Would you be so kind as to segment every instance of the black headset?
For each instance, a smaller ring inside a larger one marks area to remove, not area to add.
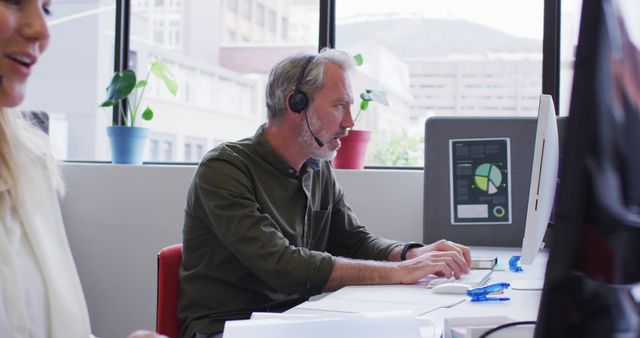
[[[300,74],[293,92],[289,98],[288,102],[290,109],[294,112],[299,113],[305,110],[309,103],[309,99],[306,93],[300,89],[306,70],[315,57],[316,56],[308,56],[301,68]]]

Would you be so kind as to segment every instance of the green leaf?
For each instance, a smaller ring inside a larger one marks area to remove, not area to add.
[[[135,86],[135,89],[141,88],[146,86],[147,85],[147,81],[145,80],[141,80],[137,82]]]
[[[361,111],[365,111],[368,107],[369,101],[363,99],[360,104],[360,109]]]
[[[114,103],[112,101],[108,100],[105,101],[100,104],[100,107],[109,107],[114,106]]]
[[[153,117],[154,116],[153,112],[151,108],[147,106],[143,113],[142,114],[142,118],[147,121],[150,121]]]
[[[389,103],[387,99],[386,92],[382,90],[367,89],[366,91],[371,99],[371,101],[373,101],[377,102],[386,106],[389,106]]]
[[[164,63],[160,61],[157,61],[152,64],[151,69],[152,73],[162,80],[165,85],[170,92],[175,96],[177,94],[178,86],[177,82],[175,77]]]
[[[110,84],[107,88],[107,99],[100,105],[104,107],[112,106],[116,104],[121,100],[127,97],[134,89],[136,85],[136,76],[133,70],[128,69],[122,72],[116,72],[114,75]]]
[[[364,62],[362,54],[359,53],[353,56],[353,57],[355,61],[357,66],[361,66],[363,63]]]

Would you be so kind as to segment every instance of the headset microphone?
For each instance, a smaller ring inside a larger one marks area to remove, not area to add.
[[[304,112],[306,124],[309,131],[313,137],[315,141],[319,147],[323,147],[324,145],[324,143],[315,135],[310,127],[306,111]]]
[[[290,109],[294,112],[299,113],[304,112],[306,125],[309,131],[313,137],[315,141],[319,147],[323,147],[324,143],[317,137],[310,127],[307,114],[306,109],[309,103],[308,95],[300,88],[302,84],[306,70],[310,64],[315,58],[315,56],[308,56],[302,65],[300,73],[293,92],[289,98],[288,102]]]

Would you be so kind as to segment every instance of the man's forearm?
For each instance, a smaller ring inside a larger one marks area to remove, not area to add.
[[[336,256],[330,277],[323,290],[328,291],[333,291],[347,285],[398,284],[414,284],[426,275],[435,274],[440,276],[460,278],[461,274],[468,273],[471,261],[469,248],[444,240],[429,245],[409,249],[406,254],[406,260],[400,262],[400,257],[405,246],[395,246],[388,255],[388,261],[355,260]]]
[[[334,291],[346,285],[362,285],[385,284],[396,284],[400,282],[398,277],[399,271],[397,264],[389,262],[364,260],[357,260],[340,257],[336,257],[332,273],[327,283],[324,288],[324,291]],[[399,252],[397,260],[399,260]]]
[[[401,245],[393,248],[389,254],[388,259],[386,260],[395,262],[397,261],[400,261],[401,254],[403,249],[403,245]]]
[[[351,259],[340,257],[336,257],[333,270],[329,280],[325,286],[323,291],[334,291],[346,285],[363,285],[386,284],[395,284],[402,283],[401,268],[398,264],[393,262],[399,262],[403,247],[404,246],[400,245],[395,247],[390,251],[387,262],[383,261],[361,260]],[[408,251],[407,258],[411,258],[415,257],[412,249]]]

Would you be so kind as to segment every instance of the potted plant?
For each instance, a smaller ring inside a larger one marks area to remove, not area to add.
[[[149,128],[137,127],[138,117],[148,121],[154,117],[154,111],[148,106],[140,113],[141,105],[147,85],[152,74],[161,80],[172,95],[176,95],[178,87],[175,78],[166,65],[160,61],[156,61],[151,64],[144,80],[137,80],[135,71],[128,69],[121,72],[115,72],[110,84],[107,88],[107,99],[99,106],[104,107],[111,107],[117,105],[123,124],[119,125],[114,125],[107,127],[107,133],[110,139],[112,162],[116,164],[141,164]]]
[[[333,168],[344,169],[363,169],[366,155],[367,146],[371,138],[371,131],[363,130],[359,130],[351,129],[347,136],[341,139],[341,146],[338,150],[336,156],[332,162]],[[385,92],[381,90],[367,89],[360,94],[360,100],[359,109],[354,119],[354,125],[356,124],[362,112],[368,109],[370,101],[377,102],[389,107],[389,104]],[[358,54],[353,57],[357,65],[362,65],[363,59],[362,54]]]

